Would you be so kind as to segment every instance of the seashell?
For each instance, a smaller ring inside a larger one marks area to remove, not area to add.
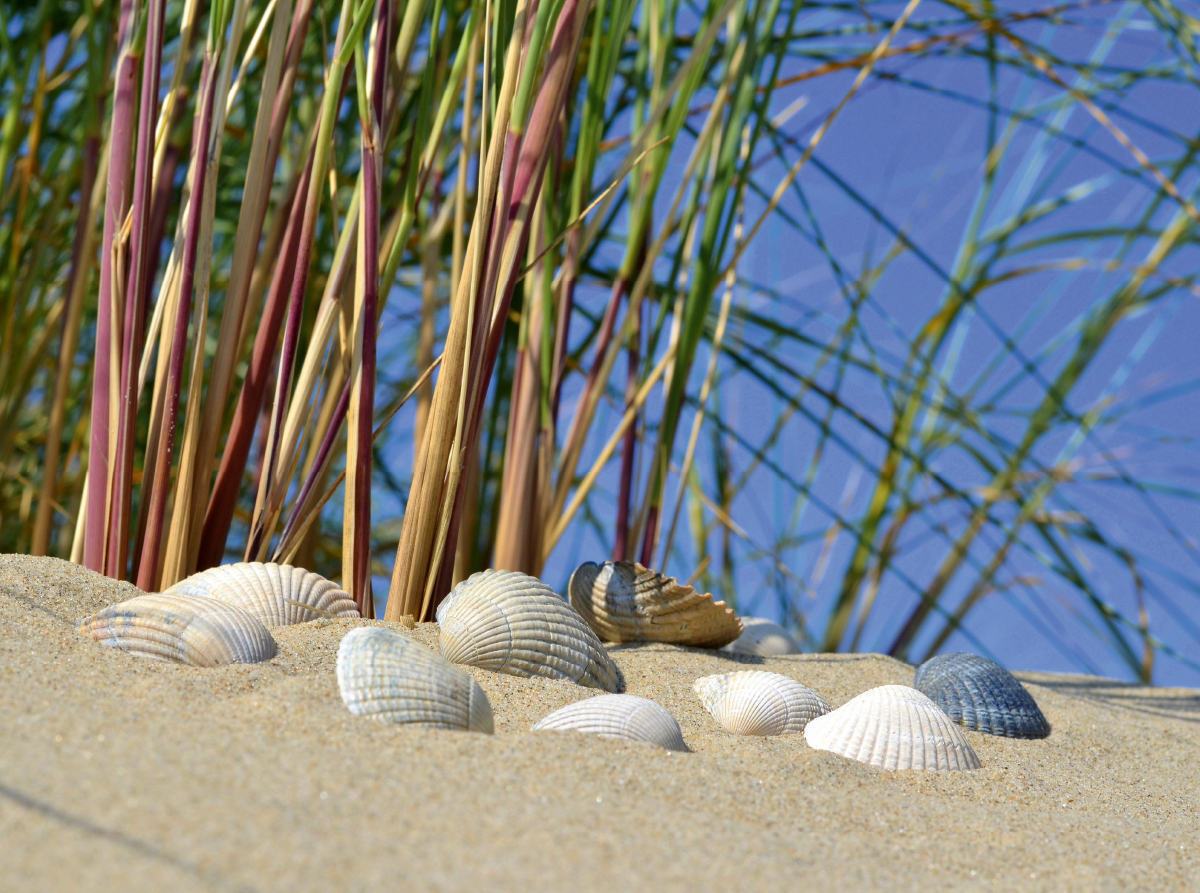
[[[239,608],[208,597],[147,594],[102,609],[80,623],[81,631],[105,645],[139,656],[198,667],[212,667],[230,664],[248,664],[269,660],[276,655],[276,643],[266,627],[257,619]]]
[[[315,573],[296,567],[271,563],[249,562],[214,567],[188,577],[166,590],[164,594],[187,596],[206,596],[235,606],[254,616],[267,627],[287,626],[328,616],[356,618],[360,615],[354,600],[334,583]]]
[[[490,569],[475,574],[459,584],[439,606],[435,614],[439,625],[439,651],[449,661],[518,676],[539,676],[570,681],[581,685],[616,693],[624,690],[624,677],[590,628],[565,600],[537,578],[518,572]]]
[[[341,698],[351,713],[380,721],[436,728],[476,731],[492,734],[494,729],[492,708],[480,685],[469,673],[455,666],[411,638],[383,627],[359,627],[346,634],[339,645],[336,671]]]
[[[678,722],[662,707],[650,699],[624,694],[607,694],[592,697],[568,705],[548,715],[532,727],[533,731],[551,730],[581,732],[609,738],[648,743],[670,750],[687,752]]]
[[[704,677],[696,681],[693,686],[705,708],[722,727],[733,734],[767,736],[802,732],[809,721],[832,710],[831,706],[817,694],[797,681],[775,673],[760,671],[741,671]]]
[[[981,763],[960,728],[928,698],[917,690],[905,686],[889,685],[872,689],[856,697],[838,709],[810,721],[804,730],[805,739],[810,746],[888,770],[903,769],[950,771],[980,768]]]
[[[568,588],[571,603],[605,642],[651,641],[706,648],[718,648],[736,640],[742,634],[742,624],[725,603],[634,562],[606,562],[601,565],[589,562],[579,566],[572,575]]]
[[[1048,737],[1051,728],[1032,696],[1011,673],[994,661],[970,653],[950,653],[933,657],[917,668],[913,686],[933,700],[953,720],[972,730],[1004,737],[1034,739]]]
[[[740,617],[743,627],[743,633],[736,640],[722,647],[722,651],[739,654],[762,656],[776,656],[802,653],[801,648],[787,631],[778,624],[766,619],[754,617]]]

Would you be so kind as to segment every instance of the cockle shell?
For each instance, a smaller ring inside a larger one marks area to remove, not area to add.
[[[475,574],[460,583],[439,606],[435,614],[439,625],[439,652],[450,661],[517,676],[539,676],[565,680],[615,693],[625,690],[622,674],[590,628],[565,600],[537,578],[518,572],[490,569]]]
[[[435,728],[477,731],[491,734],[494,730],[493,712],[485,693],[473,677],[409,637],[382,627],[359,627],[346,634],[339,645],[336,670],[341,697],[351,713],[379,721],[416,725]]]
[[[103,644],[143,657],[200,667],[255,663],[272,659],[276,654],[276,642],[267,629],[259,620],[237,607],[203,596],[180,596],[164,594],[147,594],[104,608],[81,622],[80,630]]]
[[[601,565],[588,562],[579,566],[572,575],[568,588],[571,603],[604,641],[613,642],[650,641],[715,649],[734,641],[742,634],[742,623],[723,602],[633,562],[606,562]]]
[[[1010,672],[995,662],[977,655],[965,653],[952,653],[935,656],[920,666],[915,674],[914,687],[928,696],[953,720],[972,730],[999,736],[1030,739],[1045,738],[1050,734],[1050,726],[1032,696]]]
[[[733,734],[767,736],[802,732],[809,721],[832,710],[831,706],[817,694],[800,683],[780,674],[762,671],[741,671],[699,678],[693,686],[705,708],[721,726]]]
[[[937,705],[920,692],[907,686],[889,685],[868,690],[831,713],[812,719],[805,728],[805,739],[810,746],[881,768],[950,771],[980,768],[981,763],[962,732]]]
[[[336,584],[315,573],[296,567],[271,563],[249,562],[214,567],[190,576],[166,590],[164,594],[187,596],[198,595],[210,597],[235,606],[254,616],[267,627],[287,626],[330,616],[358,618],[360,614],[353,600]]]
[[[740,654],[762,656],[775,656],[801,653],[801,649],[784,627],[767,619],[743,616],[739,618],[743,626],[743,633],[735,640],[720,650]]]
[[[568,705],[550,714],[533,726],[533,731],[551,730],[580,732],[624,740],[650,743],[669,750],[687,751],[679,725],[669,712],[653,701],[637,696],[621,694],[607,694],[588,698]]]

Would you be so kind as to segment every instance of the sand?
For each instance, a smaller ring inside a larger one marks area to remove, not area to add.
[[[838,706],[870,686],[912,682],[912,667],[878,655],[812,655],[759,659],[660,645],[613,647],[631,693],[653,698],[677,717],[692,754],[568,733],[528,732],[547,712],[593,692],[568,684],[475,672],[496,712],[496,736],[389,726],[351,716],[339,700],[334,671],[337,643],[358,621],[325,620],[275,631],[280,654],[269,663],[204,670],[152,662],[101,646],[77,632],[76,621],[137,592],[61,560],[0,556],[0,890],[343,890],[347,891],[634,890],[1200,890],[1200,691],[1130,686],[1094,677],[1021,674],[1054,727],[1048,740],[1019,742],[966,732],[984,768],[962,773],[885,772],[809,748],[800,734],[766,739],[732,737],[715,726],[690,689],[697,676],[752,665],[793,676]],[[412,635],[433,646],[437,627],[428,623]]]

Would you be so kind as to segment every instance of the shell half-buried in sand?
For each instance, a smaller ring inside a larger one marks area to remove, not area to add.
[[[972,730],[999,736],[1028,739],[1046,738],[1050,733],[1050,726],[1033,697],[1009,671],[993,661],[977,655],[965,653],[952,653],[935,656],[920,666],[915,674],[914,687],[928,696],[953,720]]]
[[[889,685],[868,690],[831,713],[812,719],[805,728],[805,739],[810,746],[888,770],[902,769],[952,771],[980,768],[981,763],[960,728],[935,704],[919,691],[905,686]]]
[[[179,596],[164,594],[147,594],[104,608],[81,622],[80,630],[105,645],[139,656],[198,667],[213,667],[231,664],[248,664],[269,660],[276,655],[276,642],[264,625],[253,616],[234,606],[203,596]]]
[[[271,563],[251,562],[214,567],[188,577],[166,590],[164,594],[183,596],[206,596],[235,606],[254,616],[267,627],[287,626],[325,617],[360,617],[359,611],[350,596],[334,583],[318,574],[296,567]]]
[[[830,712],[832,708],[825,700],[801,683],[779,674],[762,671],[741,671],[704,677],[696,681],[693,687],[705,708],[722,727],[736,735],[770,736],[802,732],[810,720]]]
[[[634,562],[607,562],[600,565],[589,562],[578,566],[568,585],[570,602],[605,642],[632,642],[647,641],[708,648],[719,648],[737,639],[742,634],[742,624],[725,603]]]
[[[802,653],[798,644],[784,628],[775,622],[761,618],[744,616],[739,618],[743,626],[743,632],[738,638],[721,649],[730,653],[760,656],[776,656]]]
[[[624,691],[624,680],[620,671],[591,629],[571,606],[541,580],[519,572],[489,569],[475,574],[460,583],[439,606],[435,615],[439,625],[439,651],[449,661],[518,676],[538,676],[564,680],[610,692]]]
[[[655,702],[645,698],[622,694],[596,696],[570,704],[550,714],[533,726],[533,731],[571,731],[624,740],[648,743],[673,751],[687,751],[679,725],[671,714]]]
[[[428,727],[494,733],[492,708],[483,690],[472,676],[407,636],[381,627],[359,627],[346,634],[339,645],[336,670],[341,698],[351,713],[379,721]]]

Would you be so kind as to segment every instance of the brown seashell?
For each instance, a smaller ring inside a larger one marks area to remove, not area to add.
[[[166,590],[164,594],[183,596],[206,596],[235,606],[254,616],[267,627],[287,626],[330,616],[358,618],[360,614],[354,601],[337,585],[318,574],[296,567],[271,563],[247,562],[214,567],[188,577]]]
[[[743,632],[742,623],[723,602],[633,562],[605,562],[602,566],[588,561],[577,568],[568,583],[570,602],[602,639],[609,642],[629,642],[648,641],[707,648],[719,648],[737,639]]]
[[[230,664],[248,664],[269,660],[276,655],[276,642],[263,624],[242,609],[202,596],[179,596],[164,594],[146,594],[100,610],[80,623],[81,631],[107,646],[118,648],[133,655],[198,667],[212,667]]]

